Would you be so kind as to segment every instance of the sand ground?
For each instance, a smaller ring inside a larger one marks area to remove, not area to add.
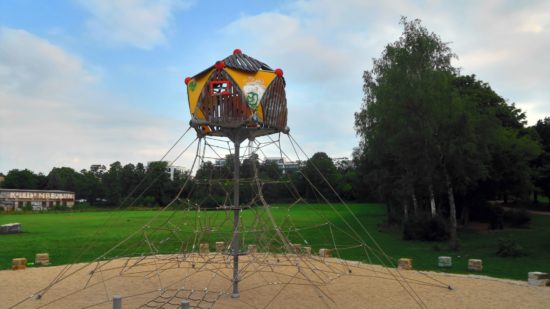
[[[283,255],[259,254],[241,257],[240,272],[240,298],[231,298],[231,286],[232,262],[231,257],[218,254],[200,255],[192,254],[153,256],[138,258],[123,258],[109,261],[48,267],[35,267],[16,271],[8,270],[0,271],[0,308],[112,308],[111,298],[116,294],[122,295],[123,308],[178,308],[180,301],[187,298],[195,308],[514,308],[550,308],[550,287],[533,287],[522,281],[504,280],[478,276],[399,270],[329,258]]]

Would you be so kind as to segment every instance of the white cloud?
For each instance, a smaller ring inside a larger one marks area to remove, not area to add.
[[[192,2],[185,0],[163,0],[159,1],[149,0],[112,0],[108,1],[100,0],[83,0],[79,2],[92,14],[90,19],[86,22],[86,26],[97,39],[101,41],[106,41],[112,44],[119,45],[128,45],[143,49],[151,49],[156,46],[166,43],[166,38],[165,33],[168,29],[175,10],[188,8]]]
[[[25,168],[46,173],[54,166],[69,166],[80,169],[96,163],[108,164],[118,159],[124,162],[143,162],[159,159],[162,153],[186,126],[169,119],[163,119],[139,110],[109,94],[101,93],[100,77],[89,71],[80,59],[48,41],[22,30],[0,28],[0,111],[0,139],[2,143],[2,150],[0,154],[0,171],[5,172],[13,168]]]

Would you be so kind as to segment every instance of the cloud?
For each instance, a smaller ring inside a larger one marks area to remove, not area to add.
[[[399,34],[398,18],[394,19],[395,24],[378,25],[374,22],[365,23],[370,17],[376,18],[375,8],[378,4],[361,1],[349,1],[345,5],[332,1],[299,1],[282,8],[276,12],[264,12],[257,15],[243,16],[227,25],[222,30],[224,39],[242,48],[244,52],[253,57],[257,55],[263,61],[275,67],[281,66],[285,72],[287,96],[289,104],[289,124],[291,131],[304,146],[307,152],[325,151],[335,156],[349,156],[356,143],[355,133],[353,129],[354,113],[359,110],[362,96],[362,73],[387,42],[387,35],[395,33],[395,39]]]
[[[116,45],[127,45],[147,50],[166,43],[166,38],[165,33],[168,29],[175,10],[185,9],[191,6],[192,2],[185,0],[164,0],[160,1],[148,0],[113,0],[109,1],[97,0],[83,0],[78,2],[93,15],[86,23],[88,29],[96,39]]]
[[[288,101],[294,114],[289,114],[289,119],[295,128],[312,131],[317,130],[310,139],[342,140],[340,149],[350,149],[353,142],[353,113],[359,110],[362,94],[362,71],[372,68],[372,58],[378,58],[386,44],[397,41],[403,29],[398,23],[401,16],[421,19],[428,29],[440,35],[444,42],[450,42],[451,49],[460,56],[455,64],[462,68],[463,74],[473,74],[491,85],[495,91],[527,112],[529,123],[533,125],[543,114],[550,115],[550,93],[547,86],[550,82],[550,20],[550,1],[535,1],[527,3],[511,1],[464,2],[458,3],[439,1],[418,2],[404,1],[372,1],[354,0],[342,1],[320,0],[314,1],[304,0],[291,2],[275,11],[243,16],[227,25],[223,31],[226,40],[235,42],[251,55],[262,55],[262,61],[284,67],[287,80],[287,92],[290,99],[299,98],[299,102]],[[306,124],[301,121],[293,121],[297,111],[299,119],[303,114],[312,115]],[[334,120],[328,123],[326,117],[319,116],[318,110],[328,111]],[[523,102],[537,102],[536,113],[533,105]]]
[[[51,44],[47,41],[38,39],[27,31],[5,28],[0,28],[0,61],[0,90],[7,91],[24,92],[28,94],[35,93],[41,93],[50,96],[55,93],[48,93],[48,89],[60,87],[70,89],[77,84],[94,83],[98,77],[84,70],[79,59],[67,54],[61,49]]]
[[[54,166],[69,166],[79,169],[98,163],[107,164],[117,160],[125,162],[144,162],[159,159],[163,152],[186,127],[170,119],[158,117],[136,108],[111,94],[103,93],[100,86],[101,77],[90,71],[80,59],[48,41],[23,30],[0,28],[0,112],[0,139],[2,143],[2,150],[0,154],[0,171],[5,172],[14,168],[28,168],[38,172],[47,173]]]

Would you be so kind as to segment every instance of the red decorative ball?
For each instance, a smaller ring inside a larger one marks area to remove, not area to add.
[[[191,79],[190,77],[186,77],[185,80],[185,84],[188,85]]]
[[[279,68],[277,68],[274,72],[278,77],[282,77],[283,75],[283,70]]]
[[[223,60],[221,61],[217,61],[215,64],[215,66],[216,70],[220,71],[223,70],[224,66],[225,68],[225,64]]]
[[[242,54],[242,51],[241,50],[237,48],[237,50],[236,48],[233,52],[234,55],[241,54]]]

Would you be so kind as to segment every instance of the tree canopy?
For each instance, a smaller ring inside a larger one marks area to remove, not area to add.
[[[436,34],[427,30],[419,20],[408,20],[402,17],[403,33],[397,41],[386,46],[380,58],[374,59],[372,69],[364,72],[364,97],[361,109],[355,116],[355,127],[361,139],[355,159],[368,163],[368,179],[390,209],[389,213],[406,219],[412,211],[417,216],[429,207],[422,206],[430,204],[431,215],[447,214],[450,222],[450,234],[453,244],[457,245],[457,197],[475,189],[483,183],[493,182],[500,193],[506,192],[518,195],[529,187],[529,161],[538,154],[537,142],[525,130],[525,114],[513,105],[509,105],[486,84],[471,76],[461,76],[458,69],[452,66],[451,60],[456,57],[448,45]],[[448,208],[436,210],[436,197],[440,197],[438,205],[446,204]]]

